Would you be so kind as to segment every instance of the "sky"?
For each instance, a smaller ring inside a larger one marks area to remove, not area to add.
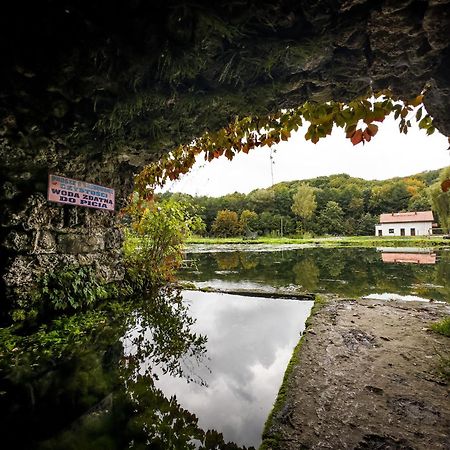
[[[303,138],[307,127],[303,127],[288,140],[272,147],[273,162],[271,171],[270,149],[266,147],[252,150],[247,154],[240,153],[230,162],[224,156],[208,163],[200,156],[192,170],[178,181],[167,183],[163,191],[187,193],[196,196],[208,195],[216,197],[235,192],[248,193],[257,188],[266,188],[272,186],[272,170],[274,184],[283,181],[299,180],[335,174],[344,173],[369,180],[381,180],[399,176],[406,176],[429,170],[437,169],[450,165],[449,144],[447,138],[436,131],[431,137],[414,125],[406,135],[399,133],[397,123],[389,116],[379,127],[378,133],[368,144],[353,146],[342,129],[334,129],[332,135],[322,139],[315,145]]]

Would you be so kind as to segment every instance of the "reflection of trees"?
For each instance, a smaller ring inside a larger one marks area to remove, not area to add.
[[[216,277],[229,281],[251,281],[276,286],[284,286],[295,282],[303,285],[308,282],[308,270],[296,265],[306,260],[311,268],[315,265],[311,273],[320,272],[320,280],[315,282],[316,276],[311,276],[310,288],[345,296],[356,297],[372,293],[387,292],[402,294],[409,294],[413,291],[422,296],[442,300],[449,299],[449,282],[450,260],[449,252],[442,252],[435,266],[404,264],[383,264],[380,252],[373,248],[311,248],[279,252],[240,252],[216,254],[197,254],[199,273],[190,277],[204,282]],[[226,259],[233,261],[233,269],[239,270],[233,273],[215,274],[217,258],[221,260]],[[444,288],[433,288],[430,283],[446,287]],[[240,265],[236,262],[240,257]]]
[[[81,449],[113,449],[134,448],[165,449],[195,449],[194,440],[198,441],[200,449],[220,448],[239,448],[224,442],[222,435],[213,431],[206,432],[198,427],[197,417],[182,408],[174,397],[168,398],[155,385],[156,377],[153,373],[157,366],[163,373],[184,377],[189,381],[200,381],[192,370],[205,356],[205,338],[190,332],[193,321],[178,291],[164,289],[151,298],[132,304],[112,304],[105,313],[79,315],[76,319],[61,319],[39,335],[40,345],[27,352],[27,345],[36,338],[32,336],[23,339],[13,364],[1,365],[0,382],[0,408],[3,414],[0,429],[4,448]],[[59,359],[53,358],[59,347],[64,350]],[[65,345],[73,340],[77,345]]]
[[[440,298],[450,303],[450,251],[446,251],[439,254],[438,264],[436,265],[435,276],[435,281],[437,285],[443,286],[440,291],[442,298]]]
[[[219,270],[233,270],[239,267],[239,253],[237,252],[227,252],[223,253],[215,253],[216,263]]]
[[[258,265],[258,261],[253,257],[247,253],[246,252],[242,252],[239,256],[240,256],[240,261],[241,265],[244,270],[251,270],[257,267]]]
[[[292,269],[295,275],[295,283],[302,286],[306,291],[316,291],[319,283],[319,278],[320,272],[317,266],[312,258],[304,258],[299,262],[294,265]]]

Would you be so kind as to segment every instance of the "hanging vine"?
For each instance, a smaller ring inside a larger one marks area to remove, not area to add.
[[[252,149],[265,146],[270,147],[282,141],[287,141],[293,132],[297,131],[304,123],[310,123],[304,138],[315,144],[321,139],[331,134],[333,127],[336,126],[344,129],[346,136],[355,145],[371,141],[378,131],[377,122],[382,122],[389,114],[394,114],[394,119],[399,121],[399,132],[407,134],[413,120],[430,136],[435,130],[431,116],[425,112],[422,103],[424,95],[420,95],[406,102],[394,97],[389,91],[378,93],[372,101],[367,97],[359,98],[347,104],[333,101],[321,104],[308,102],[297,108],[277,112],[264,117],[236,117],[234,121],[217,131],[213,132],[208,131],[191,143],[179,146],[161,159],[145,167],[135,180],[137,191],[145,198],[152,197],[155,188],[164,185],[167,180],[176,180],[191,169],[198,155],[203,153],[207,162],[224,155],[230,161],[239,152],[247,153]]]

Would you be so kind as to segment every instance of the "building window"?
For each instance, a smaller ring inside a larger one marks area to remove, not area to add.
[[[382,230],[378,230],[378,236],[382,236]]]
[[[389,229],[389,234],[394,234],[394,229]]]
[[[410,230],[410,234],[411,236],[415,236],[416,235],[416,231],[415,228],[411,228]]]
[[[401,228],[400,230],[400,234],[401,236],[405,236],[405,228]]]

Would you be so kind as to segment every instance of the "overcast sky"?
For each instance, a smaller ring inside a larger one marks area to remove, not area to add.
[[[437,169],[450,165],[450,155],[447,138],[436,132],[430,137],[416,126],[410,129],[407,135],[399,133],[397,124],[392,118],[388,118],[380,125],[378,133],[369,144],[353,146],[349,140],[345,138],[343,130],[335,128],[332,135],[319,141],[316,145],[303,139],[307,128],[302,128],[287,141],[272,147],[273,157],[273,182],[305,179],[325,175],[343,173],[370,180],[380,180],[398,176],[405,176],[428,170]],[[177,182],[168,183],[164,190],[187,193],[193,195],[219,196],[234,192],[247,193],[257,188],[265,188],[271,186],[272,180],[269,148],[265,147],[252,150],[247,154],[239,154],[230,162],[224,156],[209,163],[201,157],[191,171]]]

